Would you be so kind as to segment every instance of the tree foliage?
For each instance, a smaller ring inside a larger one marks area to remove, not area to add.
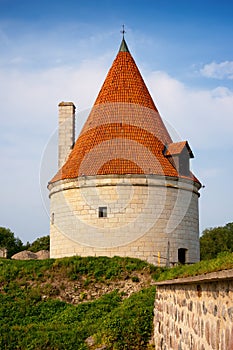
[[[7,250],[7,258],[10,258],[15,254],[21,251],[25,250],[29,250],[33,252],[37,252],[41,250],[49,250],[50,248],[50,240],[49,235],[37,238],[34,242],[30,243],[28,242],[24,245],[21,240],[17,237],[16,238],[14,234],[9,228],[1,227],[0,228],[0,248],[6,248]]]
[[[29,245],[27,249],[33,252],[37,252],[41,250],[49,250],[50,248],[50,239],[49,235],[48,235],[36,239],[33,243]]]
[[[206,229],[204,230],[202,235],[200,239],[200,252],[201,260],[216,258],[219,253],[224,252],[233,252],[233,223],[229,223],[225,225],[226,226]]]
[[[13,255],[23,250],[24,249],[22,241],[17,237],[15,237],[13,232],[9,229],[4,227],[0,227],[0,247],[2,248],[6,248],[7,250],[7,257],[9,258]]]

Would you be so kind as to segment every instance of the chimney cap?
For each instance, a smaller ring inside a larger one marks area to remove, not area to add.
[[[60,102],[58,106],[60,107],[61,106],[74,106],[72,107],[76,108],[73,102],[67,102],[61,101],[63,102]]]

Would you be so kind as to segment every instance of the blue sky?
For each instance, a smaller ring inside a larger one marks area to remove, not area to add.
[[[233,50],[232,46],[233,28],[233,1],[181,1],[175,0],[87,1],[50,1],[0,0],[0,114],[1,196],[0,226],[8,227],[25,242],[34,240],[38,237],[49,233],[48,205],[46,183],[56,170],[56,145],[57,105],[62,100],[75,102],[78,111],[77,120],[79,129],[84,121],[88,109],[92,106],[105,77],[117,53],[121,39],[121,24],[125,24],[127,44],[141,72],[162,117],[175,129],[182,139],[188,139],[195,156],[192,165],[193,171],[205,186],[201,191],[200,206],[200,231],[208,227],[220,226],[233,221],[232,202],[233,195],[232,182],[233,166],[232,161],[233,139]]]

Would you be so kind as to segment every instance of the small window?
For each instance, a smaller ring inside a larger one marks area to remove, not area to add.
[[[51,218],[51,223],[53,226],[54,222],[54,213],[52,213]]]
[[[107,217],[107,207],[99,207],[99,218]]]

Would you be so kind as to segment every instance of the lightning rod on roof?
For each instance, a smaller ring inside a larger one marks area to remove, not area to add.
[[[126,33],[124,24],[122,25],[122,29],[121,33],[123,34],[123,39],[124,37],[125,32]]]

